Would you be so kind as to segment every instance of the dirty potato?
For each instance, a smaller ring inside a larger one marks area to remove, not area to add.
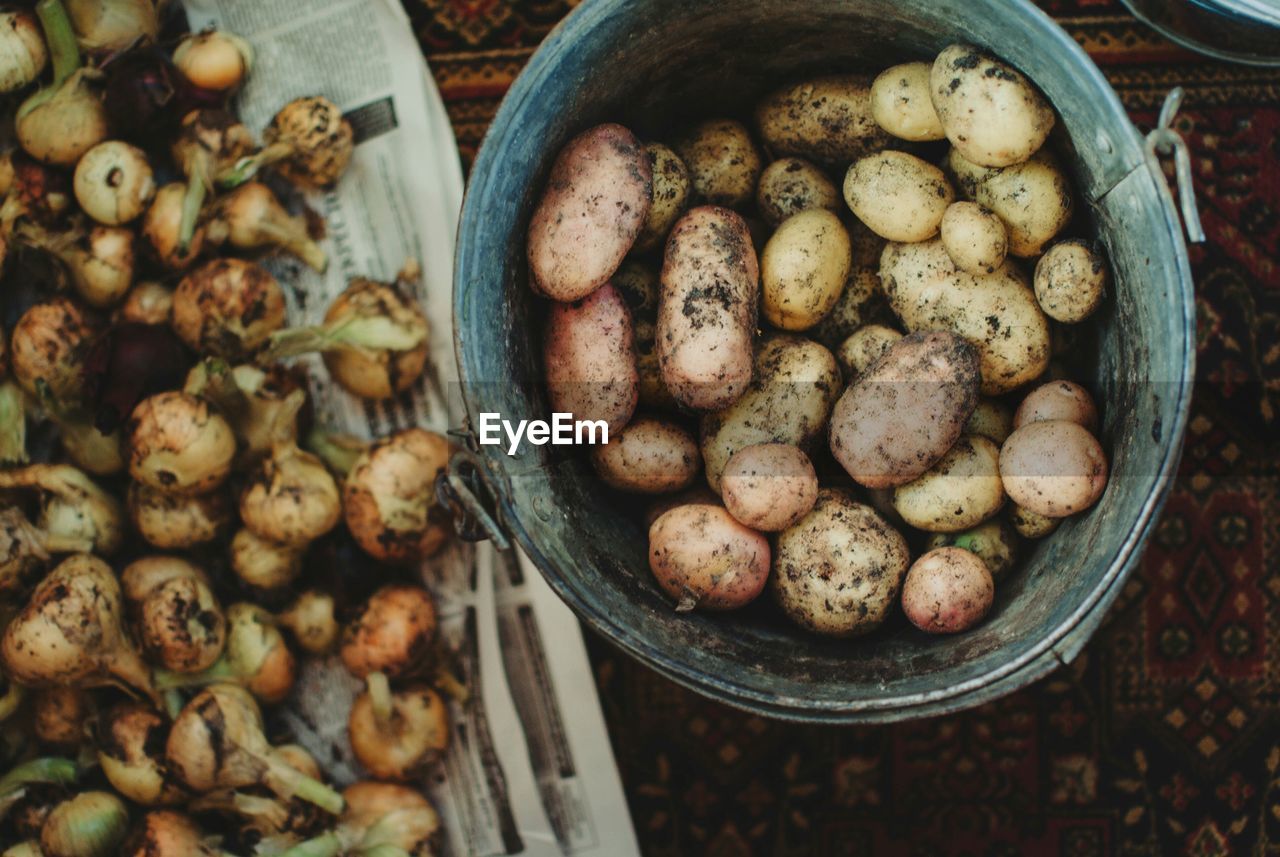
[[[721,506],[696,504],[675,507],[659,516],[649,528],[649,559],[650,567],[661,589],[674,600],[678,611],[697,609],[728,610],[739,608],[754,600],[762,591],[769,576],[771,556],[769,541],[765,536],[742,525]]]
[[[1078,323],[1093,314],[1100,305],[1105,294],[1108,279],[1106,263],[1092,243],[1077,239],[1070,239],[1053,244],[1036,264],[1033,281],[1035,293],[1040,306],[1049,317],[1064,323]]]
[[[677,144],[677,150],[688,170],[694,198],[702,203],[733,208],[742,207],[753,199],[762,168],[762,159],[746,127],[738,121],[729,119],[713,119],[697,125],[689,135]]]
[[[842,343],[836,354],[845,378],[853,380],[878,360],[894,344],[904,337],[901,333],[883,325],[871,324],[859,328]]]
[[[691,189],[690,173],[683,161],[668,147],[659,143],[649,143],[645,148],[649,160],[652,178],[651,203],[639,235],[634,246],[635,251],[645,253],[662,247],[671,228],[687,205]]]
[[[811,462],[803,450],[789,444],[767,443],[742,448],[730,458],[721,477],[721,488],[725,507],[740,523],[762,532],[777,532],[792,526],[812,509],[818,496],[818,479]]]
[[[996,514],[1004,503],[1005,497],[999,469],[999,447],[988,438],[978,435],[965,435],[960,438],[943,457],[926,472],[912,481],[896,488],[894,494],[894,506],[905,522],[920,530],[946,533],[962,531],[974,527]]]
[[[556,303],[551,306],[544,338],[545,379],[553,412],[572,413],[575,420],[604,420],[611,434],[617,432],[630,420],[638,401],[638,374],[633,348],[633,332],[630,313],[621,295],[612,285],[606,284],[586,298],[574,303]]]
[[[843,166],[867,153],[883,148],[890,138],[876,123],[871,113],[870,78],[860,75],[834,75],[815,78],[780,88],[764,98],[757,106],[755,116],[761,138],[774,156],[796,156],[827,166]]]
[[[964,433],[984,436],[1001,445],[1014,428],[1014,415],[1010,407],[999,400],[982,397],[965,426]]]
[[[902,590],[903,611],[914,626],[928,633],[957,633],[974,627],[987,615],[994,601],[994,580],[985,563],[975,553],[956,547],[942,547],[930,551],[917,559],[908,572]]]
[[[957,268],[967,273],[978,274],[992,274],[1005,262],[1008,246],[1008,235],[1003,223],[993,211],[974,202],[960,201],[949,206],[943,216],[940,227],[940,237],[944,247]]]
[[[863,158],[851,165],[846,175],[843,188],[845,200],[852,212],[876,234],[890,241],[911,242],[923,241],[937,234],[945,211],[956,196],[952,187],[940,168],[906,152],[886,150]]]
[[[1092,432],[1096,431],[1098,420],[1098,411],[1091,395],[1080,385],[1070,381],[1060,380],[1044,384],[1031,391],[1023,400],[1014,415],[1012,425],[1015,429],[1032,422],[1048,420],[1063,420],[1076,423]]]
[[[1061,519],[1048,517],[1011,503],[1008,515],[1010,523],[1018,534],[1026,538],[1037,539],[1046,537],[1054,532],[1060,524]]]
[[[1106,486],[1108,478],[1108,463],[1101,445],[1089,431],[1076,423],[1060,420],[1048,420],[1029,423],[1015,430],[1001,447],[999,469],[1007,495],[1021,507],[1049,518],[1062,518],[1089,508],[1098,500]]]
[[[768,242],[760,260],[764,314],[769,323],[780,330],[801,331],[816,325],[837,304],[851,268],[851,245],[849,237],[837,216],[823,209],[810,209],[790,217],[780,225]]]
[[[820,342],[830,349],[835,349],[851,335],[865,324],[880,304],[881,291],[877,257],[875,266],[851,267],[850,271],[836,304],[806,335]]]
[[[591,460],[596,472],[606,484],[623,491],[646,494],[658,494],[683,490],[691,485],[698,475],[701,460],[697,442],[689,431],[672,421],[648,417],[638,417],[616,434],[611,434],[607,444],[597,445],[592,449]]]
[[[930,141],[944,139],[945,133],[933,105],[930,90],[931,63],[911,62],[890,67],[878,75],[871,85],[871,110],[876,123],[894,137],[911,141]]]
[[[811,209],[823,209],[838,214],[841,210],[842,198],[835,185],[820,168],[800,158],[786,157],[772,162],[766,167],[761,175],[756,195],[757,208],[766,222],[774,227],[799,212]]]
[[[1040,255],[1046,246],[1070,221],[1074,208],[1071,186],[1055,157],[1047,150],[1042,150],[1023,163],[1004,168],[986,168],[969,161],[953,147],[947,157],[946,167],[962,197],[972,200],[994,211],[1005,225],[1008,236],[1008,253],[1021,258],[1030,258]]]
[[[994,580],[998,582],[1012,569],[1017,558],[1017,536],[1012,526],[1005,520],[993,519],[971,529],[954,533],[938,533],[930,536],[927,545],[929,549],[952,546],[971,551],[984,561]]]

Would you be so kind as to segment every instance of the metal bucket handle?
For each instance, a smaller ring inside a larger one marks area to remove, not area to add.
[[[1160,157],[1172,155],[1174,162],[1174,180],[1177,192],[1177,199],[1188,241],[1199,244],[1206,240],[1199,215],[1193,184],[1189,149],[1182,137],[1173,129],[1173,122],[1184,96],[1183,87],[1174,87],[1166,96],[1159,114],[1157,126],[1145,136],[1144,149],[1146,162],[1155,177],[1162,183],[1166,180]]]

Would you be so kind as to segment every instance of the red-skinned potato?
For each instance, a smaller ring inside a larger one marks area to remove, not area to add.
[[[665,593],[677,602],[675,608],[681,612],[694,609],[727,610],[739,608],[755,599],[763,589],[770,570],[770,549],[768,540],[762,535],[740,524],[722,507],[711,505],[685,505],[667,511],[654,522],[649,531],[649,561],[656,580]]]
[[[591,459],[596,472],[605,483],[619,490],[644,494],[657,494],[683,490],[691,485],[700,471],[701,459],[697,441],[689,431],[672,421],[649,417],[639,417],[610,438],[609,443],[592,447]]]
[[[749,446],[736,452],[729,460],[721,477],[721,493],[727,510],[743,525],[765,532],[777,532],[792,526],[812,509],[818,497],[818,479],[811,462],[803,450],[789,444],[769,443]]]
[[[550,310],[544,341],[545,378],[553,412],[571,413],[575,420],[604,420],[611,434],[620,430],[632,417],[639,398],[639,378],[633,346],[633,330],[630,312],[624,299],[611,284],[605,284],[588,297],[571,304],[554,304]]]
[[[1106,487],[1108,476],[1107,458],[1098,441],[1088,430],[1075,423],[1062,420],[1047,420],[1027,424],[1014,431],[1000,449],[999,467],[1005,489],[1011,499],[1020,506],[1049,518],[1061,518],[1087,509],[1097,501]]]
[[[1030,392],[1018,407],[1013,419],[1013,428],[1017,429],[1029,423],[1050,420],[1063,420],[1076,423],[1093,433],[1097,429],[1098,413],[1092,397],[1082,386],[1073,382],[1062,380],[1041,385]]]
[[[903,608],[908,618],[917,628],[928,633],[955,633],[971,629],[985,617],[994,600],[994,582],[986,563],[974,553],[957,547],[941,547],[924,554],[910,568],[903,586],[902,597]]]

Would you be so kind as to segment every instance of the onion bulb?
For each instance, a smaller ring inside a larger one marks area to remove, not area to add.
[[[199,225],[184,245],[181,234],[186,188],[183,184],[175,182],[163,186],[156,193],[150,207],[144,217],[141,231],[151,247],[153,256],[162,267],[174,271],[184,270],[191,265],[204,249],[205,228]]]
[[[231,565],[237,576],[249,586],[262,590],[279,590],[291,584],[301,573],[305,547],[278,543],[261,537],[248,528],[242,528],[233,537],[231,545]]]
[[[380,672],[391,678],[407,676],[418,672],[430,653],[437,633],[437,617],[434,599],[423,587],[404,584],[389,584],[376,591],[343,633],[340,653],[345,666],[355,677],[363,679],[375,672]]]
[[[103,791],[85,791],[54,807],[40,833],[40,847],[46,857],[116,857],[119,846],[127,834],[129,821],[128,810],[122,801],[112,793]]]
[[[310,352],[322,352],[329,374],[349,392],[364,399],[384,399],[410,389],[423,373],[428,355],[428,322],[419,307],[393,285],[356,277],[333,302],[321,326],[288,328],[274,334],[260,359],[273,360]]]
[[[91,699],[83,689],[69,686],[57,686],[38,689],[34,694],[32,702],[32,732],[42,744],[75,752],[85,739],[86,723],[91,711]]]
[[[135,220],[145,212],[155,194],[153,171],[144,152],[136,147],[122,141],[112,140],[96,145],[81,157],[75,168],[73,183],[74,193],[83,211],[99,223],[110,226],[119,226]]]
[[[98,308],[110,307],[122,300],[132,284],[135,269],[134,236],[132,231],[122,227],[95,225],[86,231],[76,230],[60,234],[53,234],[34,224],[24,224],[18,232],[24,241],[56,256],[67,268],[74,289],[86,303]]]
[[[88,473],[97,476],[112,476],[124,471],[126,464],[122,447],[122,438],[118,431],[102,432],[88,420],[83,408],[64,408],[49,398],[44,403],[44,415],[57,426],[62,447],[71,463]]]
[[[186,673],[196,673],[209,668],[222,653],[227,637],[227,621],[203,570],[183,559],[169,556],[151,556],[136,560],[123,570],[120,578],[126,599],[134,605],[144,651],[165,670]]]
[[[225,649],[216,662],[201,672],[182,674],[164,671],[158,672],[156,684],[162,689],[198,686],[221,682],[230,682],[246,688],[257,699],[268,704],[278,703],[288,695],[296,677],[296,660],[279,630],[273,616],[258,605],[242,602],[231,605],[226,611],[227,633]]]
[[[48,53],[40,26],[34,15],[24,10],[8,10],[0,13],[0,92],[13,92],[23,88],[36,80],[48,64]]]
[[[223,857],[224,853],[207,842],[207,838],[187,815],[170,810],[154,810],[145,814],[123,845],[121,852],[122,857]]]
[[[336,105],[322,96],[298,98],[285,105],[275,116],[264,133],[265,148],[255,155],[242,160],[233,171],[218,177],[224,186],[234,186],[248,180],[262,168],[274,164],[277,171],[287,180],[304,188],[317,189],[332,185],[346,172],[354,151],[354,129]]]
[[[170,323],[172,304],[172,291],[161,283],[154,281],[143,281],[135,284],[126,295],[117,312],[117,317],[121,322],[149,325],[166,325]]]
[[[145,399],[135,408],[131,417],[129,472],[133,478],[154,489],[186,496],[205,494],[219,486],[228,476],[236,445],[232,430],[224,418],[210,409],[207,402],[183,392],[169,391]]]
[[[7,627],[0,641],[0,661],[11,678],[29,686],[39,687],[64,684],[86,687],[116,685],[145,695],[158,704],[160,700],[152,685],[151,675],[124,630],[120,587],[109,565],[86,553],[68,557],[48,574],[35,589],[27,605]]]
[[[349,714],[348,731],[353,751],[360,762],[375,778],[402,781],[407,781],[438,760],[448,745],[449,729],[447,709],[441,697],[425,685],[415,684],[393,692],[382,681],[372,680],[367,689],[356,698]]]
[[[440,853],[442,830],[440,818],[429,800],[417,789],[393,783],[362,781],[348,786],[343,793],[347,806],[337,826],[331,831],[285,852],[280,857],[330,857],[339,854],[386,857],[432,857]]]
[[[229,529],[232,521],[232,508],[228,496],[220,489],[203,495],[181,496],[163,492],[133,481],[129,486],[126,498],[129,517],[135,529],[153,547],[164,549],[185,549],[213,541]]]
[[[19,802],[39,794],[36,800],[26,804],[27,810],[11,820],[20,836],[37,836],[52,807],[46,804],[44,791],[33,787],[46,786],[59,788],[71,786],[76,782],[78,775],[77,764],[71,760],[57,757],[40,757],[13,766],[0,777],[0,813],[13,807],[19,806]]]
[[[249,363],[232,367],[219,358],[205,358],[188,371],[184,391],[204,398],[217,407],[232,426],[240,446],[236,464],[240,470],[255,465],[270,452],[277,442],[292,440],[296,437],[298,395],[305,395],[296,376],[277,365],[265,370]]]
[[[240,186],[217,201],[207,228],[207,236],[216,243],[225,242],[238,249],[247,250],[275,248],[289,252],[317,271],[323,272],[327,266],[327,257],[323,250],[311,237],[304,218],[290,215],[267,186],[258,182],[250,182]]]
[[[332,595],[316,590],[306,590],[298,595],[277,618],[279,625],[290,631],[298,645],[309,654],[320,655],[332,649],[340,633],[340,628],[335,617],[335,602]]]
[[[87,546],[97,553],[109,555],[115,553],[122,544],[124,532],[124,515],[118,500],[73,466],[64,464],[34,464],[21,468],[0,472],[0,490],[32,490],[39,496],[41,509],[37,525],[44,531],[43,545],[46,550],[60,553],[67,547],[82,549]]]
[[[27,463],[28,458],[26,447],[26,407],[24,394],[19,386],[11,379],[0,380],[0,465],[5,466]],[[4,337],[0,333],[0,341]]]
[[[419,428],[410,428],[376,441],[369,446],[348,472],[343,487],[343,510],[349,530],[364,551],[380,561],[414,565],[435,553],[447,539],[450,529],[449,517],[436,501],[435,486],[437,478],[446,471],[450,454],[449,442],[444,436]]]
[[[27,840],[11,846],[2,852],[0,852],[0,857],[44,857],[39,845],[38,840]]]
[[[170,726],[169,722],[150,706],[138,703],[127,703],[111,708],[100,724],[97,751],[97,758],[104,775],[113,788],[123,796],[142,806],[172,806],[186,801],[190,795],[174,781],[164,758],[165,746]]]
[[[283,291],[274,277],[258,264],[237,258],[221,258],[207,262],[186,275],[173,292],[172,323],[174,331],[193,350],[235,361],[243,360],[263,345],[271,334],[283,327],[285,322],[285,303]]]
[[[263,736],[261,715],[252,695],[234,685],[218,684],[205,689],[186,704],[174,722],[166,746],[167,756],[176,774],[192,790],[203,793],[218,789],[236,789],[262,785],[285,798],[296,796],[334,814],[340,813],[345,805],[342,797],[324,784],[300,773],[279,756]]]
[[[192,83],[201,88],[217,92],[232,92],[242,85],[252,66],[253,54],[251,47],[244,39],[228,31],[207,30],[203,32],[189,34],[183,38],[173,53],[174,63]]]
[[[94,53],[110,53],[123,51],[143,41],[155,41],[160,28],[154,0],[63,0],[80,46],[86,51]]]
[[[29,395],[40,397],[42,384],[57,402],[77,401],[81,393],[84,361],[98,326],[80,306],[68,298],[59,297],[46,302],[34,304],[20,317],[12,332],[10,341],[11,369],[14,378]]]

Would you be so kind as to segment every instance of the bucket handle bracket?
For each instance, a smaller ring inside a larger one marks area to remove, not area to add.
[[[1159,114],[1157,126],[1146,135],[1144,143],[1145,157],[1148,167],[1156,178],[1162,182],[1166,180],[1160,160],[1162,156],[1172,156],[1174,160],[1174,179],[1183,223],[1189,242],[1200,243],[1206,240],[1201,222],[1195,197],[1189,148],[1184,140],[1173,128],[1173,121],[1185,95],[1182,87],[1174,87],[1166,96]]]

